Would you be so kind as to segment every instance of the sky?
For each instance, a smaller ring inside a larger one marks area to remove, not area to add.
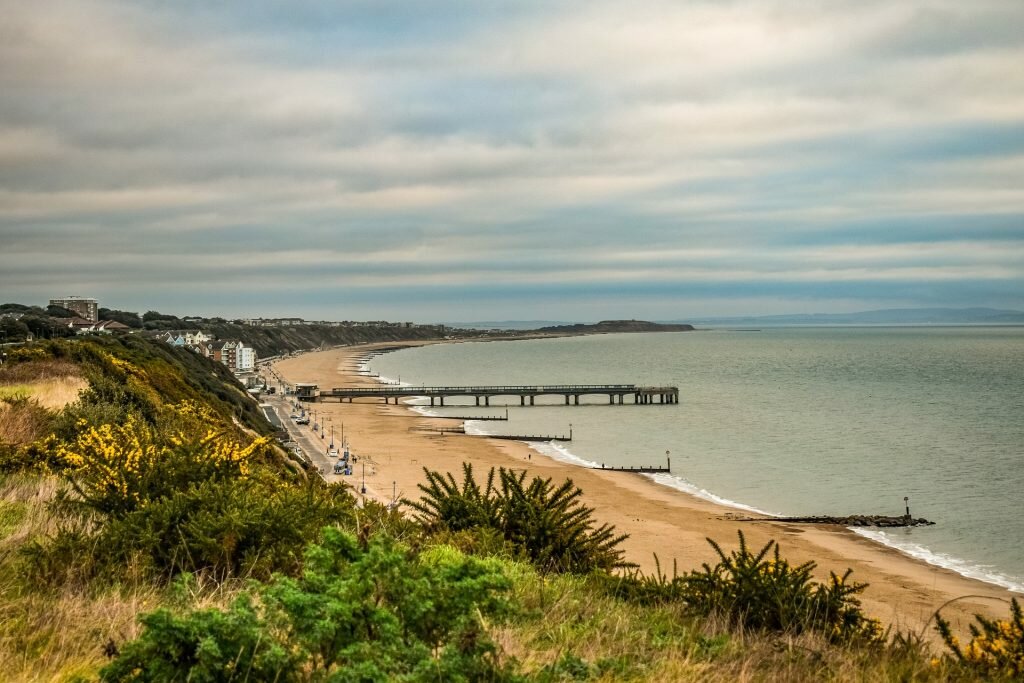
[[[107,308],[203,315],[430,321],[654,319],[941,306],[1024,309],[1024,3],[1019,0],[635,0],[319,1],[0,0],[0,301],[41,304],[64,295],[92,296]]]

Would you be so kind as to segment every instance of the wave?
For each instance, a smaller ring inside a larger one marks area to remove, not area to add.
[[[884,531],[875,529],[849,528],[856,534],[896,550],[902,553],[932,565],[951,570],[963,576],[999,586],[1012,591],[1024,592],[1024,584],[1018,579],[1004,575],[984,565],[979,565],[942,553],[936,552],[918,544],[898,540],[893,538]]]
[[[677,475],[656,473],[643,475],[657,483],[683,492],[698,498],[724,506],[771,517],[780,517],[784,515],[767,511],[735,501],[719,496],[696,485]]]

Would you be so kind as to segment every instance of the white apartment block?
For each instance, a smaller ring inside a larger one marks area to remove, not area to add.
[[[245,346],[243,343],[239,342],[236,349],[235,358],[235,366],[234,371],[240,373],[253,372],[256,364],[256,357],[255,350],[251,347]]]

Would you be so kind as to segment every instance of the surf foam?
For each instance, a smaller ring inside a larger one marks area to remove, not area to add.
[[[951,570],[963,576],[999,586],[1013,591],[1024,592],[1024,584],[1019,580],[994,571],[989,567],[979,565],[942,553],[936,552],[918,544],[896,540],[885,532],[877,529],[849,528],[856,534],[896,550],[902,553],[932,565]]]

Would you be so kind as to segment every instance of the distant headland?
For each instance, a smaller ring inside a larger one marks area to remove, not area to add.
[[[607,320],[596,323],[587,324],[581,323],[541,327],[536,331],[545,333],[566,334],[594,334],[644,332],[669,332],[692,331],[696,328],[689,324],[666,324],[635,320]]]

